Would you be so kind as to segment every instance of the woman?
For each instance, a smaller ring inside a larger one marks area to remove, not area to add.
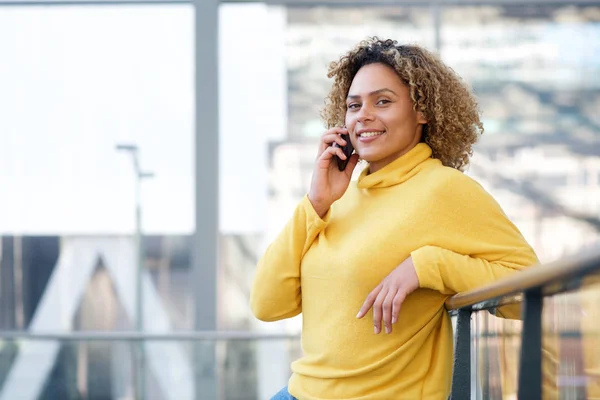
[[[443,304],[449,296],[481,286],[537,263],[536,254],[490,195],[480,185],[460,171],[467,165],[473,145],[483,130],[475,100],[458,76],[435,56],[418,46],[399,46],[395,41],[374,39],[364,41],[330,66],[329,77],[335,78],[323,114],[329,129],[322,135],[310,189],[296,209],[290,221],[266,251],[258,265],[251,298],[252,312],[261,320],[274,321],[303,314],[302,342],[304,356],[293,363],[289,386],[273,399],[342,400],[448,399],[451,380],[453,344],[451,322]],[[341,135],[347,134],[356,151],[342,172],[333,158],[347,159],[340,147],[346,144]],[[369,163],[355,183],[350,180],[359,158]]]

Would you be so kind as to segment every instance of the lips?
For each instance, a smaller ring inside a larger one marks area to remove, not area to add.
[[[364,143],[369,143],[375,140],[376,140],[384,134],[385,134],[385,131],[369,129],[362,129],[357,132],[357,138],[359,142]]]
[[[373,137],[381,135],[385,132],[383,131],[365,131],[358,134],[358,137],[363,138]]]

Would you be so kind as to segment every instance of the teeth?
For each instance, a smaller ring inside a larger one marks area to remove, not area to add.
[[[371,137],[376,136],[384,133],[382,132],[365,132],[358,135],[361,137]]]

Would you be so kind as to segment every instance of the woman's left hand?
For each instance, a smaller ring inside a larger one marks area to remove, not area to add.
[[[382,319],[387,333],[391,333],[393,324],[397,321],[400,309],[403,302],[408,295],[419,287],[418,277],[411,257],[409,257],[391,272],[367,297],[362,307],[357,315],[358,319],[363,318],[372,306],[373,312],[374,331],[376,335],[381,332],[381,325]]]

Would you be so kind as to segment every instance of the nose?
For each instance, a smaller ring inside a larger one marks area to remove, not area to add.
[[[374,115],[373,110],[371,106],[365,102],[361,107],[358,113],[356,114],[357,122],[363,124],[366,122],[371,121],[374,119]]]

